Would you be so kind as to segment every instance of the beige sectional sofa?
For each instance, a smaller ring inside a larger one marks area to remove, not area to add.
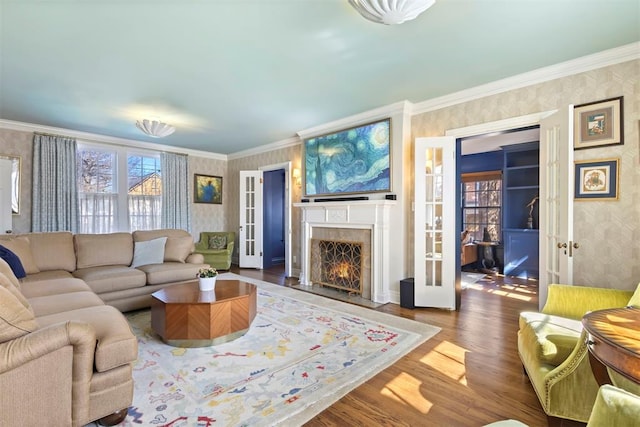
[[[27,240],[32,257],[24,256],[23,264],[27,273],[24,283],[40,282],[55,278],[68,278],[73,277],[81,279],[106,303],[115,307],[124,312],[151,306],[151,293],[171,284],[194,280],[199,269],[205,266],[202,255],[193,253],[195,247],[193,238],[187,231],[176,229],[164,229],[160,230],[142,231],[103,234],[72,234],[68,232],[40,233],[30,233],[13,237]],[[163,263],[153,264],[131,267],[137,244],[166,236]]]
[[[203,267],[201,255],[193,254],[193,238],[183,230],[155,230],[99,235],[74,235],[66,232],[36,233],[0,238],[0,244],[10,248],[19,258],[27,274],[25,278],[18,280],[7,263],[0,258],[0,391],[0,425],[39,425],[82,426],[92,421],[111,416],[111,421],[116,422],[124,416],[133,399],[132,363],[137,359],[137,341],[121,312],[150,306],[152,292],[168,285],[194,279],[199,268]],[[165,239],[161,263],[131,267],[133,260],[141,261],[136,251],[159,237]]]

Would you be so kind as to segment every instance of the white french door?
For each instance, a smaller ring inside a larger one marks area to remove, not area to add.
[[[573,147],[573,106],[569,105],[566,109],[558,111],[540,121],[540,220],[539,289],[539,307],[542,308],[546,302],[548,285],[554,283],[573,285],[573,260],[574,252],[580,246],[573,239],[573,204],[574,182]]]
[[[456,251],[456,202],[455,198],[456,168],[455,158],[456,150],[456,142],[454,137],[440,137],[436,138],[416,138],[415,143],[415,201],[414,222],[415,226],[414,285],[414,300],[416,306],[455,309]]]
[[[255,268],[262,269],[263,265],[263,192],[263,171],[240,171],[240,204],[239,208],[240,212],[239,225],[239,264],[240,268]]]

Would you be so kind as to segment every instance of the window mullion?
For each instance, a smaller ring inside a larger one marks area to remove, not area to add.
[[[116,221],[118,231],[129,231],[129,216],[128,211],[129,209],[128,194],[127,163],[127,153],[125,148],[118,148],[117,153],[117,165],[116,178],[117,182],[116,184],[118,199],[118,209]]]

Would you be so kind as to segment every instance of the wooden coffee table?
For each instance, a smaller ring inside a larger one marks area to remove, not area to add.
[[[257,289],[255,285],[237,280],[217,280],[215,291],[199,292],[198,281],[169,286],[152,294],[151,317],[151,327],[168,344],[180,347],[198,347],[214,345],[230,341],[245,334],[256,315]]]

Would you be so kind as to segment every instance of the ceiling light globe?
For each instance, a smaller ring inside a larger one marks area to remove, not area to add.
[[[166,123],[155,120],[144,119],[144,120],[136,122],[136,126],[144,133],[149,136],[156,138],[160,138],[168,136],[175,132],[175,127],[172,126]]]
[[[349,0],[349,3],[365,18],[371,21],[388,25],[396,25],[414,19],[423,12],[435,4],[435,0]]]

